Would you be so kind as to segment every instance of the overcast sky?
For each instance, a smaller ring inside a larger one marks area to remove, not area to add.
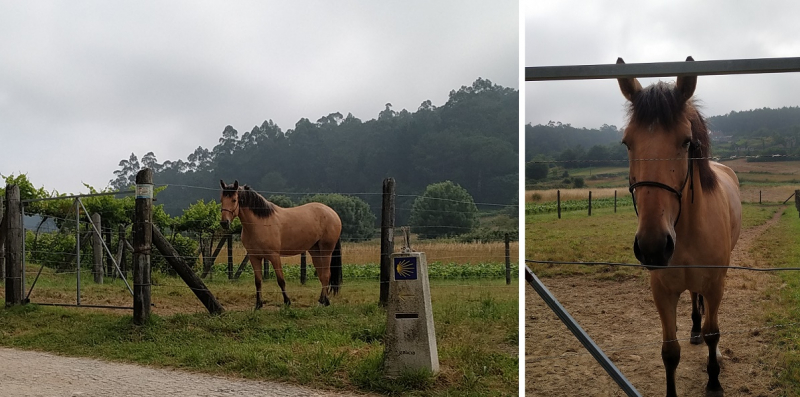
[[[364,121],[375,118],[388,102],[395,110],[415,111],[425,99],[442,106],[451,91],[482,77],[502,86],[519,88],[519,5],[517,1],[287,1],[6,1],[0,1],[0,175],[26,173],[36,186],[72,193],[85,192],[82,182],[101,188],[106,186],[121,159],[154,151],[159,161],[184,159],[198,146],[213,148],[226,125],[232,125],[242,134],[270,118],[285,131],[303,117],[313,121],[332,112],[351,113]]]
[[[589,1],[567,0],[525,0],[525,66],[608,64],[621,57],[628,63],[682,61],[690,54],[696,60],[738,59],[800,56],[800,2],[790,1],[729,2],[721,1],[661,1],[605,0]],[[624,99],[620,93],[616,80],[585,80],[581,81],[525,82],[526,123],[545,124],[551,120],[588,128],[596,128],[603,124],[624,125]],[[800,105],[800,73],[699,77],[695,97],[702,101],[704,115],[709,116],[756,108]],[[646,85],[659,79],[640,79]],[[672,82],[676,78],[663,78]]]

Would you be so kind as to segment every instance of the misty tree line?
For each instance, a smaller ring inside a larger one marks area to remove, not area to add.
[[[723,115],[708,117],[706,121],[712,134],[712,155],[723,158],[734,156],[751,156],[747,161],[779,161],[800,159],[800,107],[784,107],[779,109],[763,108],[738,112],[734,111]],[[560,166],[564,168],[580,168],[592,166],[626,165],[627,155],[624,146],[619,143],[622,136],[622,130],[613,125],[604,125],[596,129],[578,128],[559,122],[550,121],[547,125],[525,125],[526,139],[526,180],[538,180],[547,177],[547,164],[541,165],[542,161],[564,161]]]
[[[154,170],[156,183],[212,188],[217,187],[219,179],[230,181],[236,179],[268,195],[276,192],[301,195],[322,192],[359,193],[375,212],[379,213],[381,188],[384,177],[393,177],[397,182],[397,209],[398,223],[408,219],[414,195],[420,195],[429,184],[450,180],[466,189],[476,202],[514,205],[517,200],[518,162],[518,90],[497,85],[486,79],[479,78],[471,84],[450,92],[446,104],[436,106],[426,99],[413,113],[405,109],[396,112],[388,102],[375,120],[362,121],[351,114],[332,113],[313,122],[305,118],[298,121],[292,129],[284,131],[270,119],[242,134],[231,126],[225,127],[215,147],[209,149],[198,146],[186,159],[170,160],[159,163],[154,150],[145,154],[140,161],[134,154],[120,162],[109,187],[116,189],[126,189],[134,183],[136,171],[145,166]],[[219,191],[171,186],[158,196],[168,212],[176,214],[198,199],[218,199]]]

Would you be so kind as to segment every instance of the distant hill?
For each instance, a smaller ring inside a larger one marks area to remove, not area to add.
[[[727,114],[707,117],[707,122],[712,132],[712,152],[714,156],[723,158],[749,156],[751,161],[780,161],[797,159],[800,155],[800,107],[784,107],[777,109],[765,108],[742,111],[733,111]],[[530,162],[534,157],[547,159],[574,161],[564,165],[568,168],[588,166],[604,160],[616,161],[620,157],[619,144],[622,132],[615,126],[604,125],[597,129],[575,128],[570,125],[552,121],[546,125],[525,125],[526,143],[525,160]],[[579,160],[592,160],[581,164]]]
[[[707,122],[712,130],[723,133],[724,135],[741,136],[755,136],[762,132],[769,132],[773,131],[783,133],[800,131],[800,107],[784,107],[779,109],[763,108],[737,112],[732,110],[729,114],[707,117]]]
[[[285,131],[269,120],[241,134],[232,126],[225,127],[217,145],[212,148],[199,147],[184,159],[173,159],[158,163],[154,152],[146,153],[140,160],[134,154],[120,162],[110,186],[121,189],[132,184],[136,173],[142,166],[153,169],[156,184],[171,184],[157,199],[173,217],[199,199],[211,200],[219,199],[219,179],[230,183],[235,179],[269,195],[274,193],[290,195],[295,202],[306,194],[334,192],[356,194],[368,202],[376,214],[380,212],[382,180],[392,176],[397,182],[398,224],[402,224],[410,212],[413,195],[420,195],[429,184],[450,180],[467,189],[477,203],[512,205],[517,203],[519,140],[518,90],[497,85],[479,77],[472,85],[451,91],[446,103],[436,107],[430,100],[423,101],[417,109],[396,111],[389,102],[375,119],[363,121],[350,114],[334,113],[319,118],[316,122],[303,118],[293,128]],[[157,148],[160,142],[152,142],[153,148]]]
[[[557,158],[559,154],[568,149],[575,149],[578,145],[586,149],[598,145],[618,144],[621,139],[621,131],[615,126],[605,124],[597,129],[575,128],[570,125],[552,121],[545,125],[536,125],[526,124],[525,129],[525,161],[529,161],[537,155],[541,155],[553,158]]]

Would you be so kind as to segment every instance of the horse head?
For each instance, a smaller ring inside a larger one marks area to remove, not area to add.
[[[221,208],[221,225],[223,229],[228,230],[233,219],[239,215],[239,185],[238,180],[234,181],[233,185],[228,185],[222,180],[219,181],[222,189],[220,198]]]
[[[629,121],[624,131],[622,142],[627,148],[629,161],[629,184],[638,218],[638,226],[634,243],[634,255],[645,266],[666,266],[672,258],[676,244],[676,229],[684,204],[685,192],[693,188],[692,161],[699,143],[693,133],[696,123],[703,123],[691,99],[696,88],[697,76],[679,76],[675,85],[658,82],[643,89],[637,78],[619,78],[618,82],[623,95],[629,102]],[[625,62],[619,57],[617,64]],[[686,61],[694,61],[689,56]]]

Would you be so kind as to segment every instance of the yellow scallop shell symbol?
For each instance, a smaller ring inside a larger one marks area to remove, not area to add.
[[[403,277],[408,277],[413,274],[414,266],[412,262],[407,260],[403,260],[396,264],[396,272]]]

